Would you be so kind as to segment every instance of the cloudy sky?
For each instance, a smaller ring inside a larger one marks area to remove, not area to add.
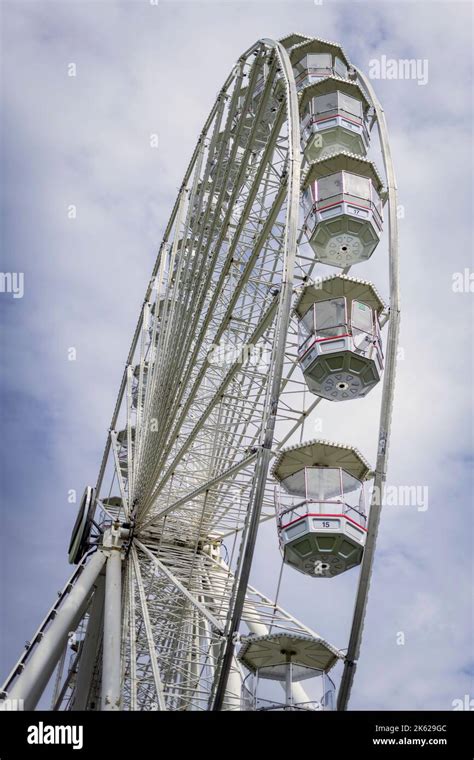
[[[472,292],[452,290],[455,273],[472,272],[472,5],[468,2],[226,2],[75,0],[2,0],[1,13],[2,172],[2,272],[24,272],[24,298],[0,292],[2,316],[2,502],[0,679],[6,675],[71,571],[65,554],[77,506],[68,503],[67,492],[95,481],[126,355],[160,239],[197,136],[218,92],[238,56],[260,37],[279,38],[292,31],[340,42],[353,62],[364,70],[381,57],[427,61],[428,81],[382,79],[372,81],[387,114],[400,194],[402,324],[389,483],[429,489],[427,504],[384,508],[360,663],[351,702],[352,709],[451,709],[453,700],[474,694],[472,563]],[[346,647],[356,576],[355,571],[324,585],[286,569],[279,602],[339,647]],[[361,402],[326,406],[320,413],[324,437],[355,444],[373,463],[379,389]],[[267,524],[261,533],[252,582],[273,595],[279,564],[274,526]],[[159,135],[158,149],[150,148],[150,133]],[[77,206],[76,219],[67,218],[70,205]],[[77,361],[67,360],[70,347],[77,351]],[[70,63],[76,64],[76,77],[67,76]],[[370,275],[382,270],[383,254]],[[309,420],[306,437],[316,437]]]

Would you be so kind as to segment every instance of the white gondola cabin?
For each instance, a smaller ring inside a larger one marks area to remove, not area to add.
[[[301,125],[301,144],[306,160],[311,161],[323,158],[333,153],[345,151],[362,156],[366,155],[369,145],[369,118],[370,104],[360,87],[354,82],[341,80],[335,77],[326,77],[305,88],[302,93],[300,103]]]
[[[348,446],[321,441],[312,441],[280,451],[271,473],[278,482],[275,491],[275,504],[279,541],[284,561],[301,572],[316,577],[333,577],[359,564],[362,558],[366,535],[366,510],[365,481],[372,476],[370,466],[356,449]]]
[[[346,79],[350,71],[350,64],[341,47],[333,43],[318,39],[311,39],[293,47],[290,52],[290,59],[294,70],[296,85],[298,90],[312,84],[322,78],[333,76]]]
[[[321,638],[300,634],[280,632],[259,636],[249,636],[244,639],[237,658],[249,673],[242,684],[242,709],[249,711],[318,711],[335,709],[335,689],[334,684],[328,673],[342,656],[340,652]]]
[[[382,230],[383,183],[374,164],[367,159],[347,152],[339,152],[313,162],[307,171],[302,183],[303,191],[303,204],[307,235],[317,261],[336,267],[343,268],[367,260],[372,254],[378,243]]]
[[[342,275],[333,275],[304,287],[295,305],[295,310],[298,320],[298,362],[309,390],[313,393],[331,401],[343,401],[363,397],[379,382],[383,368],[383,352],[379,320],[385,305],[372,283]]]

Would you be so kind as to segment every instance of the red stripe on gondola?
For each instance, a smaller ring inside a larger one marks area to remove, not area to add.
[[[285,525],[281,525],[280,528],[282,530],[287,528],[291,525],[307,517],[331,517],[344,518],[348,520],[365,532],[368,530],[348,516],[341,514],[326,514],[312,513],[308,513],[301,517],[296,519]]]

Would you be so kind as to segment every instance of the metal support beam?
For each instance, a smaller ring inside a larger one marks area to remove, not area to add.
[[[157,705],[159,710],[165,711],[166,707],[161,676],[158,664],[155,645],[149,611],[147,605],[145,591],[136,549],[132,543],[131,550],[131,554],[137,585],[139,595],[142,614],[153,675],[157,698]]]
[[[96,589],[91,604],[89,614],[89,618],[78,665],[78,669],[75,688],[71,704],[71,710],[75,711],[87,709],[88,700],[91,686],[94,668],[96,661],[102,628],[104,602],[105,580],[104,575],[100,575],[97,580]]]
[[[117,434],[115,430],[110,430],[110,436],[112,449],[115,468],[118,483],[122,500],[123,509],[127,519],[129,515],[129,508],[127,495],[126,493],[124,480],[118,455],[118,449]]]
[[[337,710],[345,710],[348,703],[359,656],[371,577],[382,504],[382,494],[386,476],[392,411],[393,407],[400,310],[398,246],[397,195],[396,180],[392,161],[384,112],[367,77],[357,70],[371,101],[374,105],[388,186],[389,212],[389,270],[390,292],[390,319],[387,340],[386,359],[382,393],[377,460],[374,481],[374,497],[372,501],[367,528],[367,534],[361,568],[348,649],[345,664],[338,695]]]
[[[224,711],[241,711],[243,675],[241,667],[235,655],[233,655],[225,692],[222,709]],[[218,641],[212,647],[212,653],[215,664],[218,660],[221,647]],[[205,573],[205,582],[207,587],[206,598],[212,591],[212,582],[209,573]],[[214,598],[212,603],[217,605]]]
[[[74,585],[32,654],[30,659],[26,662],[24,669],[8,693],[9,699],[23,699],[25,711],[34,710],[47,684],[61,655],[69,632],[75,630],[86,609],[94,585],[106,561],[106,556],[100,549],[91,558]]]
[[[106,571],[104,613],[103,654],[102,673],[102,693],[101,706],[103,711],[116,711],[120,710],[121,691],[120,687],[121,677],[121,583],[122,561],[120,548],[115,547],[110,550],[110,554],[107,560]]]

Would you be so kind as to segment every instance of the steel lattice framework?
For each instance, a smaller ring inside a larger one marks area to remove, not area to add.
[[[195,710],[240,709],[241,672],[233,651],[242,625],[255,634],[280,631],[318,635],[248,584],[259,523],[274,518],[273,487],[268,465],[278,451],[300,433],[305,421],[322,399],[309,393],[297,361],[297,323],[291,308],[300,285],[313,275],[315,262],[304,241],[305,230],[300,208],[301,165],[299,101],[290,49],[311,39],[293,34],[280,42],[262,39],[241,56],[219,94],[199,138],[167,226],[145,297],[126,365],[95,490],[90,489],[91,505],[85,516],[87,543],[74,573],[3,686],[3,696],[23,698],[27,709],[34,709],[57,664],[53,709]],[[368,81],[358,72],[359,80],[372,104],[385,162],[390,232],[390,303],[385,370],[375,485],[382,486],[386,471],[398,328],[396,191],[383,113]],[[345,709],[357,661],[381,505],[373,501],[349,647],[337,655],[345,665],[339,695],[339,709]]]

